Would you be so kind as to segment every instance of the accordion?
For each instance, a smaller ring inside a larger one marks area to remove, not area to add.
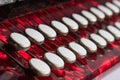
[[[116,64],[120,61],[120,0],[0,0],[0,80],[90,80],[102,73]]]

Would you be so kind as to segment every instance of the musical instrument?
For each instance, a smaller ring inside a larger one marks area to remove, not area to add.
[[[120,0],[61,0],[12,0],[8,1],[6,0],[2,1],[2,0],[0,2],[0,80],[90,80],[102,73],[116,64],[120,61]]]

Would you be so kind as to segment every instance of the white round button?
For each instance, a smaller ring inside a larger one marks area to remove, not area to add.
[[[86,28],[87,28],[88,24],[88,20],[84,17],[78,14],[74,13],[72,14],[72,18],[78,22],[81,26],[79,27]]]
[[[109,25],[108,27],[107,25],[107,30],[111,32],[115,37],[116,39],[120,39],[120,30],[119,30],[115,27],[111,25]]]
[[[105,18],[105,14],[97,8],[93,7],[92,8],[91,6],[90,11],[95,14],[98,18],[100,20],[104,20]]]
[[[43,76],[49,76],[51,72],[50,67],[43,61],[36,58],[33,58],[29,60],[29,63],[30,67],[33,71],[34,72],[38,75]]]
[[[57,53],[62,57],[63,57],[66,62],[73,63],[76,61],[76,57],[74,53],[69,49],[64,47],[60,47],[57,49]]]
[[[107,40],[108,43],[114,42],[115,39],[113,35],[107,31],[105,30],[101,30],[103,29],[99,30],[98,32],[103,38]]]
[[[53,28],[57,29],[55,30],[62,35],[67,35],[69,31],[67,27],[67,26],[62,23],[58,21],[55,21],[55,20],[51,22],[51,26],[52,24]]]
[[[116,14],[118,14],[120,12],[119,8],[115,5],[109,2],[106,2],[105,5],[109,8]]]
[[[56,38],[57,34],[54,29],[53,29],[49,26],[44,24],[40,24],[38,27],[38,28],[45,36],[47,38],[51,40],[54,40]]]
[[[59,69],[65,68],[64,67],[64,61],[57,55],[53,53],[49,52],[48,52],[46,53],[45,53],[44,57],[48,62],[48,64],[49,62],[51,66],[56,68]]]
[[[71,42],[68,44],[70,49],[72,50],[78,55],[82,58],[85,58],[87,54],[87,53],[86,49],[79,44],[75,42]]]
[[[81,13],[83,15],[92,23],[98,22],[97,21],[97,19],[95,15],[88,11],[83,10]]]
[[[99,46],[97,47],[103,48],[107,46],[107,44],[106,40],[97,34],[93,34],[95,33],[91,34],[90,33],[90,38]]]
[[[10,34],[10,40],[12,40],[13,46],[14,44],[16,48],[17,47],[19,49],[27,50],[31,45],[31,44],[28,38],[23,35],[19,33],[14,33],[16,32]]]
[[[116,26],[119,30],[120,28],[120,22],[115,22],[114,26],[115,24],[115,28]]]
[[[102,5],[99,5],[98,8],[105,13],[106,16],[111,17],[113,14],[113,12],[108,8]]]
[[[91,52],[92,53],[97,51],[97,47],[95,43],[90,40],[85,38],[81,38],[80,41],[80,43],[84,45],[88,51],[89,52]]]
[[[79,29],[79,25],[73,20],[67,17],[63,17],[62,19],[63,23],[65,23],[72,32],[75,32]]]
[[[39,32],[36,30],[31,28],[27,28],[26,30],[25,28],[25,32],[27,36],[29,36],[32,41],[38,44],[39,44],[43,43],[45,39],[43,35]]]
[[[120,1],[118,0],[113,0],[113,3],[120,8]]]

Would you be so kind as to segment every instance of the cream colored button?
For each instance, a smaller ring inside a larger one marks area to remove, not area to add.
[[[39,32],[36,30],[31,28],[27,28],[26,30],[25,28],[25,32],[27,36],[29,36],[32,41],[38,44],[39,44],[43,43],[45,39],[43,35]]]
[[[111,34],[113,34],[114,35],[116,39],[120,39],[120,30],[119,30],[115,27],[111,25],[109,25],[108,27],[107,25],[107,30],[111,32]]]
[[[30,67],[33,71],[34,72],[38,75],[41,76],[49,76],[51,72],[51,70],[49,66],[43,61],[36,58],[33,58],[29,60],[29,63]]]
[[[83,15],[91,22],[89,23],[93,23],[97,22],[97,19],[95,15],[88,11],[83,10],[81,13]]]
[[[120,22],[115,22],[114,26],[115,24],[115,28],[116,26],[119,30],[120,28]]]
[[[38,28],[45,36],[47,38],[51,40],[54,40],[56,38],[57,34],[54,29],[53,29],[49,26],[44,24],[40,24],[38,27]]]
[[[107,31],[102,29],[97,32],[103,37],[103,38],[107,40],[108,43],[114,42],[115,39],[113,35]]]
[[[87,53],[86,49],[79,44],[75,42],[71,42],[68,44],[70,49],[72,50],[78,55],[82,58],[85,58],[87,54]]]
[[[62,57],[63,57],[63,58],[66,62],[73,63],[76,61],[76,57],[74,53],[69,49],[64,47],[59,47],[57,50],[58,55]]]
[[[105,19],[105,15],[102,11],[97,8],[93,7],[92,8],[91,6],[90,11],[97,16],[99,20],[104,20]]]
[[[9,39],[10,43],[11,43],[16,47],[18,48],[16,49],[20,49],[27,50],[31,45],[31,44],[28,38],[23,35],[19,33],[13,32],[15,33],[11,33],[10,36],[10,41]]]
[[[90,33],[90,38],[96,43],[98,47],[103,48],[107,46],[107,44],[106,40],[97,34],[93,34],[95,33],[91,34]]]
[[[105,13],[106,16],[111,17],[113,14],[113,12],[108,8],[102,5],[99,5],[98,8]]]
[[[61,69],[64,68],[64,61],[57,55],[53,53],[49,52],[45,53],[44,57],[51,66],[57,68],[57,69]]]
[[[63,23],[65,23],[69,29],[73,32],[76,32],[79,28],[79,26],[74,20],[67,17],[63,17],[62,19]]]
[[[73,19],[77,21],[80,25],[80,27],[85,28],[87,28],[88,24],[88,20],[84,17],[78,14],[74,13],[73,12],[72,17]]]
[[[55,21],[55,20],[51,22],[51,26],[52,24],[53,28],[57,29],[55,30],[62,35],[67,35],[69,31],[67,27],[67,26],[62,23],[58,21]]]
[[[120,8],[120,1],[118,0],[113,0],[113,3]]]
[[[80,41],[81,44],[85,46],[89,53],[90,51],[92,53],[97,51],[97,47],[95,43],[90,40],[85,38],[81,38]]]
[[[105,5],[109,8],[116,14],[120,13],[120,12],[119,8],[115,5],[109,2],[106,2]]]

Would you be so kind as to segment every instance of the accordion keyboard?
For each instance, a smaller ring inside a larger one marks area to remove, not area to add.
[[[58,5],[50,6],[42,10],[38,10],[34,12],[24,15],[4,20],[0,22],[0,80],[90,80],[92,79],[106,70],[118,63],[120,59],[120,0],[95,0],[97,1],[91,0],[72,0]]]

